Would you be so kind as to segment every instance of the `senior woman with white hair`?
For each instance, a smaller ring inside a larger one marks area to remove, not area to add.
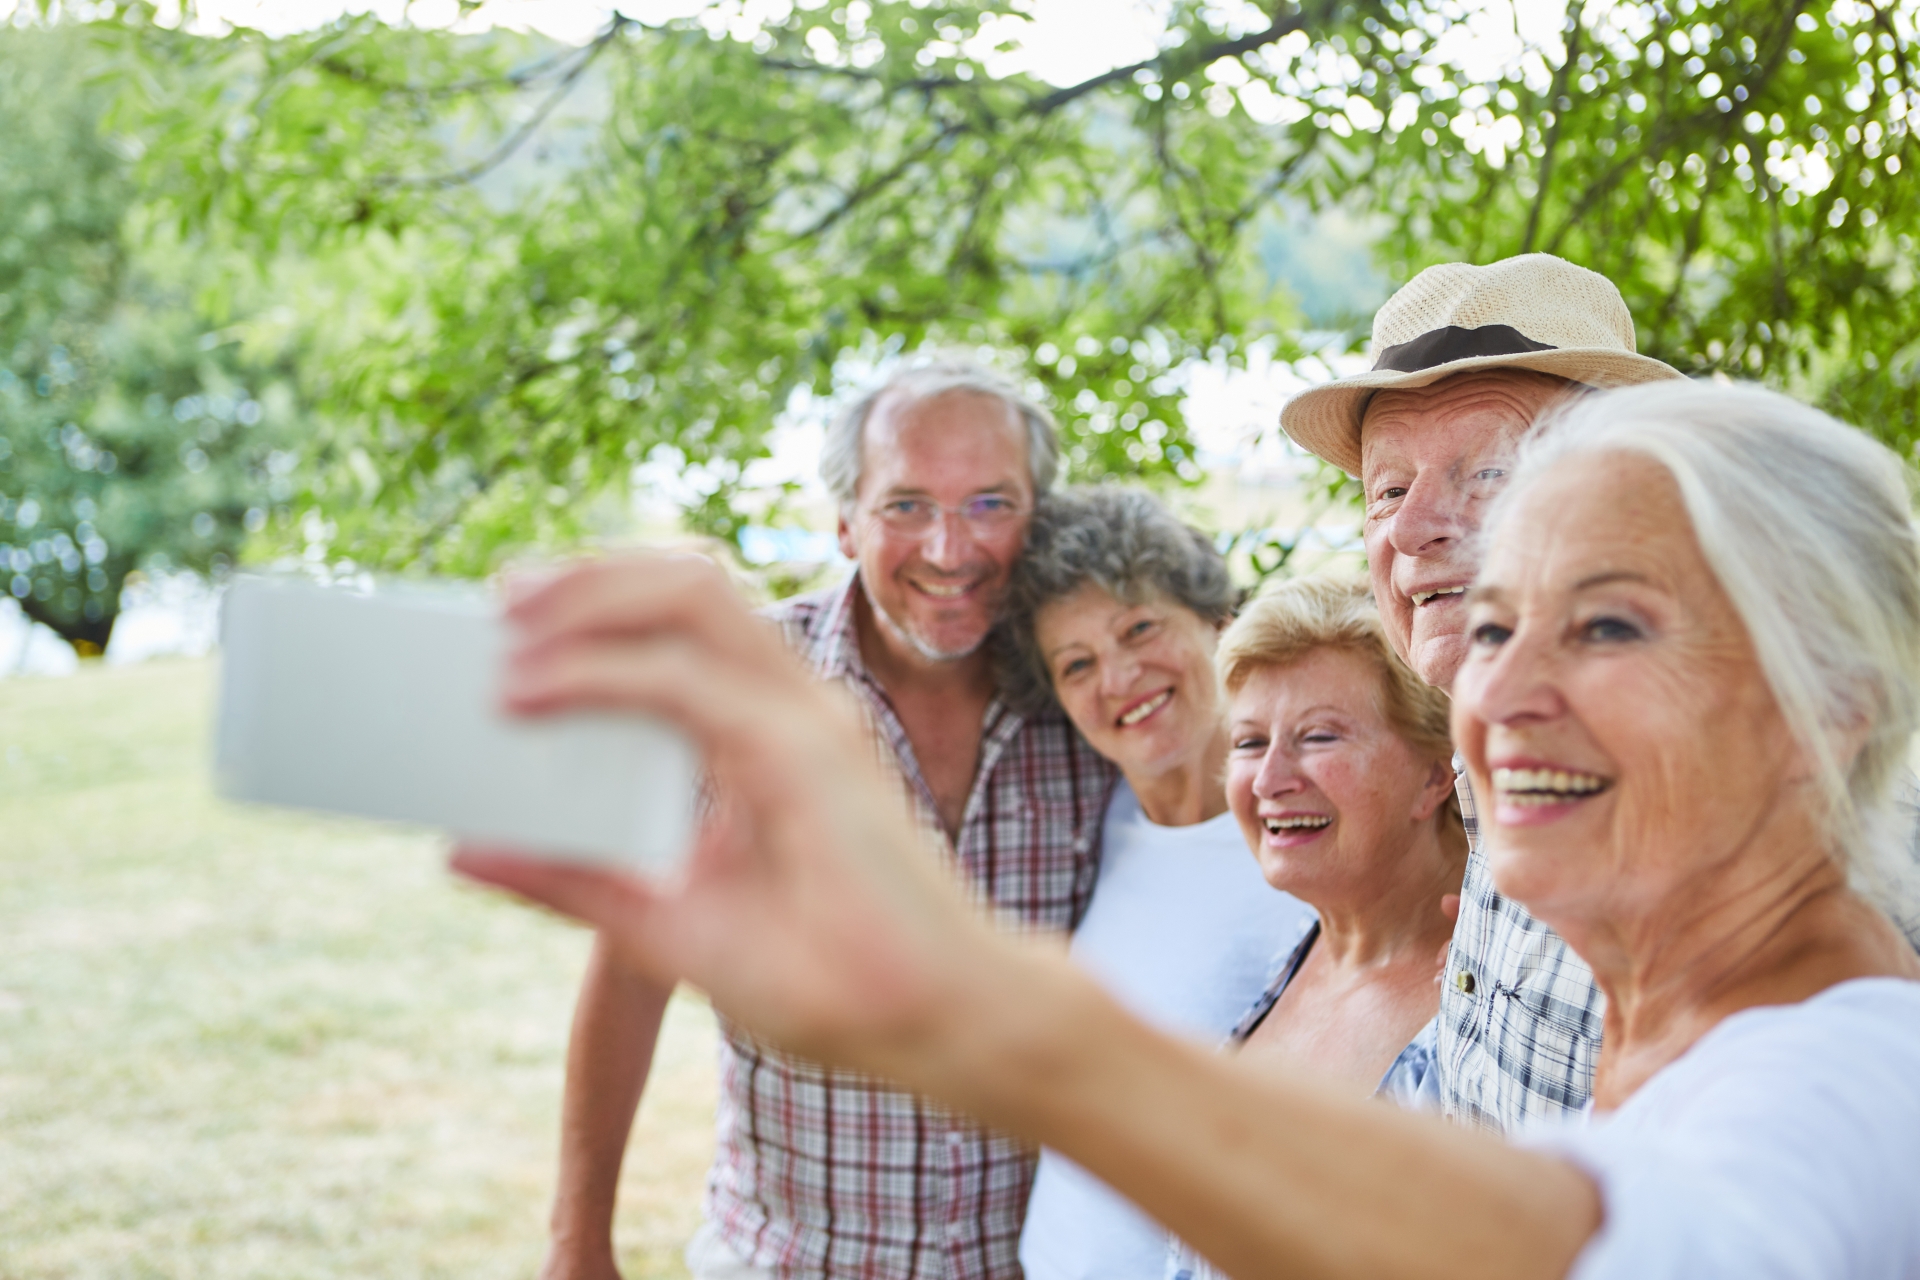
[[[993,933],[932,870],[849,719],[823,735],[824,699],[703,569],[654,563],[590,566],[539,588],[514,607],[523,635],[506,696],[523,713],[587,706],[664,714],[695,733],[731,801],[682,882],[665,886],[518,859],[465,854],[459,867],[601,925],[636,969],[684,973],[733,1016],[807,1053],[885,1074],[1068,1154],[1146,1207],[1231,1275],[1916,1279],[1920,1260],[1920,961],[1889,919],[1915,910],[1912,854],[1886,826],[1920,703],[1920,561],[1901,467],[1885,449],[1814,411],[1761,390],[1661,384],[1586,397],[1524,454],[1489,523],[1490,548],[1470,601],[1470,655],[1454,689],[1454,737],[1472,775],[1496,884],[1558,930],[1592,967],[1609,1000],[1590,1124],[1526,1137],[1518,1144],[1352,1098],[1301,1073],[1259,1074],[1141,1026],[1059,957]]]

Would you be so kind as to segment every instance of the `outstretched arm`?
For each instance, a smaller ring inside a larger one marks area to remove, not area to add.
[[[513,606],[525,638],[508,675],[508,704],[529,715],[590,706],[666,716],[695,737],[715,781],[719,811],[679,882],[654,885],[616,874],[466,850],[457,869],[597,925],[624,966],[658,982],[683,973],[731,1017],[808,1056],[881,1074],[1065,1153],[1128,1195],[1234,1275],[1560,1277],[1600,1222],[1598,1191],[1573,1166],[1348,1095],[1308,1078],[1273,1079],[1154,1032],[1130,1017],[1057,954],[998,935],[962,901],[924,852],[897,789],[883,781],[854,716],[745,611],[715,569],[697,561],[642,559],[586,565],[544,585]]]
[[[646,1082],[671,986],[646,980],[616,961],[604,939],[597,938],[582,982],[569,1041],[561,1126],[558,1180],[551,1220],[551,1241],[540,1280],[619,1280],[611,1236],[620,1171],[637,1106]]]

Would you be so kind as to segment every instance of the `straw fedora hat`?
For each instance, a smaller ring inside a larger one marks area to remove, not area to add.
[[[1310,452],[1357,477],[1360,471],[1360,427],[1366,405],[1374,393],[1387,388],[1420,388],[1456,374],[1492,368],[1520,368],[1555,375],[1595,387],[1615,387],[1684,376],[1663,362],[1636,353],[1633,323],[1618,289],[1605,277],[1548,254],[1534,252],[1487,265],[1441,264],[1422,271],[1389,299],[1375,316],[1372,344],[1376,359],[1371,371],[1311,388],[1293,397],[1282,409],[1281,425],[1290,438]]]

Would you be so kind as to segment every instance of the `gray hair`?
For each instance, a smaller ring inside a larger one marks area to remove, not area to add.
[[[1664,381],[1633,388],[1594,393],[1560,410],[1521,450],[1512,481],[1488,515],[1489,537],[1521,491],[1565,458],[1596,453],[1628,452],[1652,459],[1672,476],[1707,562],[1743,623],[1788,727],[1810,758],[1823,797],[1830,840],[1857,887],[1911,933],[1920,918],[1920,876],[1900,800],[1911,740],[1920,722],[1920,548],[1912,521],[1908,470],[1894,454],[1864,434],[1785,396],[1756,387]],[[1866,742],[1849,761],[1842,747],[1864,725]]]
[[[1022,559],[1017,563],[1008,589],[999,675],[1002,693],[1012,704],[1031,711],[1054,704],[1051,678],[1034,632],[1039,609],[1090,584],[1127,603],[1141,603],[1157,593],[1218,626],[1230,620],[1243,595],[1229,577],[1226,560],[1205,534],[1179,521],[1154,495],[1137,488],[1103,485],[1069,489],[1045,498],[1035,510]]]
[[[912,403],[954,392],[967,392],[998,398],[1025,430],[1028,465],[1036,497],[1051,491],[1059,469],[1060,445],[1056,423],[1047,409],[1021,391],[1007,376],[985,365],[957,358],[937,357],[908,364],[848,405],[828,426],[821,455],[820,476],[843,511],[853,505],[861,472],[865,426],[879,401],[895,393]]]

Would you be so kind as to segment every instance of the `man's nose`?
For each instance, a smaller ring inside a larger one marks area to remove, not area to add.
[[[1431,555],[1450,543],[1473,532],[1465,494],[1449,476],[1421,476],[1414,481],[1391,519],[1388,535],[1396,553],[1407,556]]]
[[[938,513],[933,527],[927,535],[922,545],[922,557],[936,567],[955,568],[962,566],[970,559],[973,547],[972,530],[960,513],[942,510]]]

